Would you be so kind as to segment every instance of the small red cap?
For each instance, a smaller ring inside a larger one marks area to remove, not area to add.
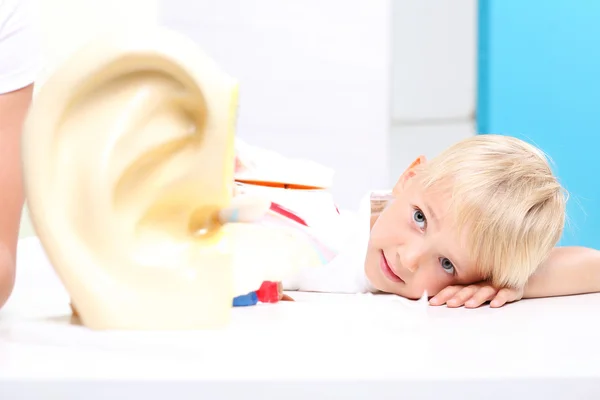
[[[265,303],[275,303],[279,301],[279,288],[277,282],[264,281],[261,286],[256,293],[260,302]]]

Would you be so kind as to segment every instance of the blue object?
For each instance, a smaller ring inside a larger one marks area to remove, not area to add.
[[[257,304],[258,302],[258,297],[256,292],[252,292],[245,295],[238,296],[233,299],[233,307],[237,307],[252,306]]]
[[[578,245],[600,249],[600,52],[598,48],[600,41],[600,1],[543,0],[479,0],[479,24],[477,131],[482,134],[490,133],[505,134],[523,139],[537,146],[552,159],[555,172],[570,195],[567,211],[568,220],[560,244],[566,246]]]

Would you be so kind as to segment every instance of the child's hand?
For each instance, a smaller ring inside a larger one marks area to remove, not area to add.
[[[523,290],[504,288],[498,289],[486,283],[482,283],[465,286],[459,285],[448,286],[430,299],[430,305],[438,306],[445,304],[451,308],[463,306],[470,308],[476,308],[489,301],[491,307],[500,307],[507,303],[517,301],[521,299],[523,295]]]

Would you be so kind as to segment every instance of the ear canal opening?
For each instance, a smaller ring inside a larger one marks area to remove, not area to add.
[[[200,207],[192,212],[189,217],[188,228],[188,233],[196,238],[202,238],[202,239],[210,237],[217,233],[223,225],[219,216],[219,210],[213,207]]]

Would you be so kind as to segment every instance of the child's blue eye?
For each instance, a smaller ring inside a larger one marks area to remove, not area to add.
[[[427,221],[425,216],[423,212],[419,209],[415,209],[413,212],[413,219],[421,229],[425,228],[426,223]]]
[[[447,258],[443,257],[441,258],[440,259],[440,263],[445,272],[450,273],[448,274],[453,274],[455,273],[455,269],[452,262]]]

